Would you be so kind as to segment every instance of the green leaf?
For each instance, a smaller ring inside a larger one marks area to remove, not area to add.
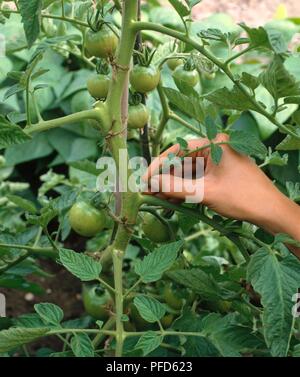
[[[156,281],[160,279],[165,271],[167,271],[172,265],[176,259],[179,251],[183,245],[182,240],[177,242],[171,243],[161,246],[148,255],[144,257],[143,261],[138,261],[135,265],[135,271],[141,278],[144,283],[148,283]]]
[[[26,37],[28,44],[29,48],[32,46],[38,37],[40,32],[41,21],[41,17],[42,1],[40,0],[19,0],[18,3]]]
[[[209,140],[213,140],[217,136],[218,130],[217,126],[214,120],[211,116],[207,116],[205,120],[205,124],[207,136]]]
[[[71,348],[73,352],[76,357],[94,357],[94,347],[92,342],[88,335],[84,333],[80,333],[74,335],[71,340]]]
[[[300,138],[297,138],[290,135],[288,135],[276,146],[276,150],[290,151],[295,150],[300,150]]]
[[[179,144],[181,149],[184,150],[188,149],[188,142],[184,139],[180,137],[177,137],[176,140],[178,144]]]
[[[156,333],[152,331],[147,331],[146,333],[141,336],[135,347],[135,349],[140,349],[143,351],[143,355],[146,356],[160,346],[160,345],[163,341],[163,336]]]
[[[211,157],[214,164],[218,165],[220,162],[222,158],[223,152],[223,150],[219,145],[211,143]]]
[[[205,96],[206,99],[224,109],[230,109],[237,110],[241,111],[256,110],[256,107],[245,94],[241,92],[237,86],[234,86],[231,90],[226,87],[216,90],[210,93]]]
[[[287,181],[289,182],[286,182],[286,187],[288,192],[289,198],[296,202],[300,202],[300,183],[298,182],[294,183],[294,182]]]
[[[257,28],[253,28],[249,27],[243,23],[239,24],[247,33],[250,39],[250,45],[256,48],[261,47],[269,49],[273,51],[278,54],[286,52],[288,47],[285,41],[283,35],[279,31],[272,29],[267,30],[262,27]]]
[[[182,1],[178,0],[169,0],[169,2],[174,8],[181,17],[185,17],[189,15],[190,14],[190,10]]]
[[[101,272],[102,268],[101,264],[89,256],[66,249],[60,249],[59,254],[61,262],[67,270],[77,277],[82,281],[88,281],[97,280]]]
[[[251,349],[261,348],[265,345],[260,339],[253,335],[253,331],[251,327],[241,326],[237,324],[235,313],[230,313],[224,317],[216,313],[211,313],[202,319],[202,332],[206,338],[208,338],[220,353],[223,357],[237,357],[242,356],[241,353]]]
[[[244,131],[238,130],[233,130],[230,134],[229,142],[231,147],[238,152],[246,155],[260,157],[258,158],[264,159],[267,154],[267,149],[263,143],[253,134]]]
[[[35,303],[34,308],[37,313],[42,319],[46,324],[52,324],[50,325],[60,326],[60,322],[61,322],[64,316],[63,310],[61,308],[54,304],[50,303],[39,303],[41,304],[36,304]]]
[[[80,161],[75,161],[70,163],[69,165],[81,171],[83,171],[92,175],[98,176],[100,172],[101,171],[96,168],[96,164],[94,162],[87,160],[84,160]]]
[[[259,79],[260,83],[264,86],[275,99],[277,99],[289,96],[295,96],[300,95],[300,87],[294,76],[289,73],[286,69],[283,61],[280,56],[275,56],[273,60],[266,70],[260,74]]]
[[[221,288],[218,284],[212,277],[202,270],[194,268],[189,270],[181,269],[170,271],[166,273],[167,277],[179,284],[191,289],[198,294],[204,299],[213,300],[221,299],[223,297],[223,293]]]
[[[266,158],[264,163],[265,165],[282,166],[286,166],[288,162],[288,154],[284,154],[282,157],[276,150],[274,153],[270,147],[268,151],[268,155]]]
[[[0,352],[2,353],[11,351],[18,347],[32,342],[46,335],[49,330],[48,328],[23,328],[11,328],[7,330],[0,331]]]
[[[270,349],[273,356],[286,356],[288,351],[294,322],[292,315],[292,308],[294,304],[291,297],[298,292],[300,271],[300,264],[296,257],[290,254],[279,261],[274,253],[265,248],[260,248],[251,258],[247,272],[247,278],[251,283],[256,291],[261,295],[261,302],[264,308],[263,315],[263,326],[264,334],[267,345]]]
[[[265,29],[267,34],[270,45],[275,53],[277,54],[281,54],[286,52],[288,49],[288,45],[282,33],[279,31],[275,29],[271,29],[267,28],[269,29]]]
[[[30,201],[21,197],[16,195],[15,195],[10,194],[6,195],[10,202],[14,203],[14,204],[20,208],[21,208],[30,213],[34,213],[33,214],[37,212],[37,210],[34,204]]]
[[[246,72],[244,72],[242,73],[241,82],[249,88],[253,90],[255,90],[259,85],[259,81],[258,77],[252,75]]]
[[[3,97],[3,101],[5,101],[12,96],[16,94],[25,90],[25,87],[22,85],[18,83],[9,88],[5,93]]]
[[[171,104],[172,104],[178,108],[179,110],[188,115],[194,119],[199,121],[200,122],[204,121],[204,113],[202,108],[200,102],[199,98],[195,97],[189,97],[183,94],[176,90],[169,88],[164,88],[164,92]]]
[[[0,115],[0,149],[17,144],[19,144],[27,141],[31,139],[20,127],[14,124],[12,124],[7,121],[3,115]]]
[[[134,303],[143,319],[144,319],[148,322],[153,323],[158,321],[165,315],[166,311],[166,307],[157,300],[151,297],[149,297],[142,295],[138,296],[134,298]]]

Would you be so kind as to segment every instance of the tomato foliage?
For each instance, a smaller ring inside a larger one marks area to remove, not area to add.
[[[203,206],[171,204],[153,197],[152,206],[139,203],[140,195],[121,195],[122,213],[118,211],[120,196],[97,191],[98,157],[112,155],[117,162],[115,151],[125,147],[131,156],[155,156],[176,141],[184,148],[191,137],[206,137],[210,140],[213,162],[219,164],[223,150],[212,141],[219,132],[229,134],[229,143],[236,151],[251,156],[286,195],[300,203],[299,173],[300,169],[300,63],[299,46],[291,43],[293,36],[300,31],[298,19],[274,20],[258,28],[234,24],[229,16],[218,14],[203,20],[191,20],[192,8],[201,1],[169,1],[169,6],[160,6],[156,0],[143,3],[141,21],[137,21],[137,0],[123,1],[123,12],[118,1],[51,1],[17,0],[18,8],[0,0],[0,32],[6,39],[6,55],[0,58],[0,288],[23,291],[38,296],[44,289],[30,278],[35,275],[48,275],[42,262],[46,259],[59,265],[83,283],[82,293],[85,310],[80,318],[64,318],[63,309],[52,303],[37,303],[31,313],[0,322],[0,354],[8,356],[22,354],[27,345],[50,335],[56,335],[65,342],[60,351],[48,350],[51,356],[147,355],[156,356],[299,356],[300,321],[292,315],[300,279],[300,263],[285,246],[287,235],[270,236],[251,224],[221,217]],[[140,100],[129,104],[128,118],[123,103],[129,88]],[[129,132],[127,145],[124,138],[127,117]],[[103,65],[109,66],[105,73],[100,69]]]

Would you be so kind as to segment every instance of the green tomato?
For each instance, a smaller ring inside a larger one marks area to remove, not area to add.
[[[183,60],[179,58],[171,58],[173,59],[168,59],[167,64],[170,69],[170,70],[174,71],[177,67],[183,64]]]
[[[150,92],[156,88],[159,83],[160,79],[160,72],[156,67],[152,66],[145,67],[140,65],[135,65],[130,73],[130,82],[132,86],[137,92],[144,93]]]
[[[162,243],[170,241],[171,237],[170,232],[168,226],[164,224],[157,218],[153,215],[149,213],[146,213],[143,217],[142,230],[147,238],[148,238],[153,242],[158,243]]]
[[[216,75],[216,73],[215,72],[211,72],[211,73],[203,71],[202,73],[202,77],[207,80],[211,80],[215,79]]]
[[[69,218],[70,224],[73,230],[80,235],[86,237],[92,237],[96,235],[103,230],[106,226],[106,216],[105,212],[97,209],[90,204],[84,201],[79,201],[73,205],[69,212]]]
[[[144,127],[148,122],[149,118],[149,114],[148,110],[144,104],[140,103],[141,104],[129,106],[128,113],[128,127],[131,129],[140,129]]]
[[[93,100],[89,94],[88,91],[84,90],[82,90],[78,92],[72,97],[71,104],[71,109],[72,113],[80,112],[83,111],[91,109],[93,104]]]
[[[195,298],[195,296],[193,292],[189,289],[180,287],[176,287],[174,283],[170,282],[168,282],[165,286],[163,290],[163,295],[166,303],[172,308],[176,310],[180,310],[184,304],[184,303],[191,304]]]
[[[199,80],[199,76],[197,71],[195,70],[190,71],[186,70],[185,71],[184,65],[181,65],[177,67],[173,73],[173,78],[175,82],[175,83],[180,89],[180,84],[183,83],[191,87],[195,87],[198,84]]]
[[[88,314],[94,318],[99,320],[106,321],[109,317],[110,309],[112,306],[112,299],[108,291],[100,286],[96,284],[84,284],[82,290],[82,297],[83,303],[85,310]]]
[[[94,74],[89,77],[87,81],[87,87],[89,92],[91,96],[97,99],[106,98],[108,94],[110,82],[110,77],[106,75],[100,74]]]
[[[86,34],[85,44],[87,52],[91,56],[102,58],[106,58],[111,57],[114,55],[118,45],[118,38],[112,30],[108,26],[104,25],[99,32],[94,32],[93,30],[89,30]]]

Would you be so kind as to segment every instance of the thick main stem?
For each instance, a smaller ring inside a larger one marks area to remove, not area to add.
[[[124,109],[122,102],[126,88],[127,79],[134,47],[136,33],[132,30],[132,23],[137,19],[138,4],[138,0],[123,0],[123,16],[121,38],[116,60],[113,64],[113,77],[107,100],[107,107],[109,114],[111,129],[106,131],[109,131],[108,143],[111,153],[115,161],[120,184],[121,191],[121,205],[120,222],[112,248],[115,286],[116,335],[116,356],[122,356],[124,339],[125,339],[122,319],[123,313],[123,294],[122,271],[124,254],[131,237],[131,228],[135,222],[139,207],[139,194],[128,190],[127,178],[130,173],[128,166],[128,159],[126,168],[123,166],[124,162],[120,156],[120,150],[127,151],[127,145],[124,130],[124,122],[122,122]]]

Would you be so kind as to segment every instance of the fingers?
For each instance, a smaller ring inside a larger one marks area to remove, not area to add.
[[[143,179],[146,183],[149,180],[151,176],[158,175],[160,172],[160,170],[170,154],[174,154],[176,156],[181,156],[185,153],[181,149],[179,144],[176,144],[169,148],[165,151],[153,161],[147,170],[144,176],[143,175]],[[209,144],[208,139],[204,138],[200,139],[193,139],[188,142],[188,149],[192,151],[205,145]],[[190,153],[188,156],[193,158],[200,157],[207,157],[209,153],[209,149],[205,149],[200,151]]]
[[[180,148],[179,144],[175,144],[162,153],[161,155],[154,159],[152,163],[151,163],[144,176],[143,175],[143,179],[146,183],[150,178],[151,176],[159,174],[160,169],[168,157],[168,155],[172,154],[177,155],[180,149]]]
[[[204,179],[184,179],[180,177],[172,175],[166,174],[162,174],[154,176],[150,179],[150,192],[158,192],[166,197],[166,198],[197,203],[201,202],[203,200],[204,192]]]

